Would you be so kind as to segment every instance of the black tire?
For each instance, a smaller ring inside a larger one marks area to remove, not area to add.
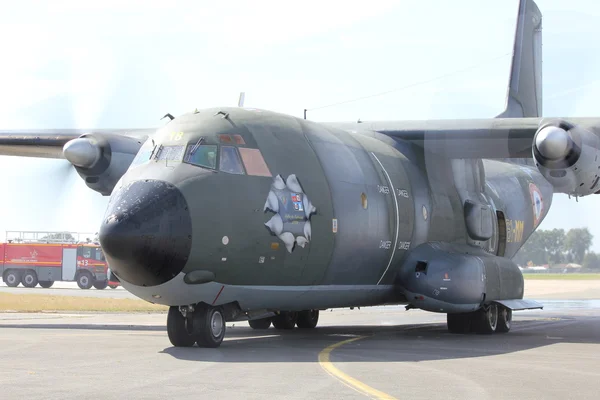
[[[296,312],[282,311],[272,319],[273,326],[277,329],[282,330],[289,330],[294,328],[296,324],[297,320],[298,313]]]
[[[470,332],[471,328],[471,313],[461,313],[459,314],[447,314],[447,328],[450,333],[461,334],[465,334]]]
[[[85,290],[90,289],[93,285],[93,280],[92,276],[89,272],[85,271],[79,274],[77,278],[77,283],[79,287],[80,288]]]
[[[271,318],[261,318],[263,319],[248,320],[249,324],[252,329],[261,330],[265,330],[271,327]]]
[[[197,340],[187,332],[185,319],[179,311],[178,306],[171,306],[169,309],[167,319],[167,329],[168,337],[172,345],[176,347],[192,347]]]
[[[38,283],[38,278],[36,272],[32,270],[29,270],[25,271],[22,277],[21,282],[22,283],[24,287],[30,288],[34,288]]]
[[[498,323],[496,328],[496,332],[501,333],[506,333],[510,331],[512,322],[512,310],[509,309],[503,306],[499,306],[498,315]]]
[[[119,286],[116,285],[108,285],[111,289],[115,289]]]
[[[497,328],[498,322],[498,308],[497,304],[493,303],[488,306],[477,311],[474,315],[475,324],[477,332],[483,334],[491,334],[495,332]]]
[[[4,277],[4,281],[8,287],[16,287],[20,284],[21,280],[20,272],[12,270],[11,271],[7,272]]]
[[[49,288],[53,286],[54,281],[39,281],[39,285],[43,288]]]
[[[199,347],[216,348],[220,346],[224,338],[226,330],[226,322],[224,314],[221,308],[219,307],[206,306],[206,307],[197,308],[193,316],[193,320],[192,324],[193,334]]]
[[[93,284],[94,287],[98,290],[102,290],[106,289],[108,285],[108,281],[106,280],[104,281],[95,281]]]
[[[312,329],[316,327],[318,323],[319,315],[319,310],[305,310],[307,311],[302,311],[298,313],[296,324],[298,328],[305,329]]]

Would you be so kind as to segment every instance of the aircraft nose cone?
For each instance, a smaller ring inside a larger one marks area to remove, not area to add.
[[[535,141],[535,145],[542,156],[548,159],[557,160],[567,155],[571,139],[569,133],[558,127],[549,126],[541,130],[537,135]]]
[[[140,286],[154,286],[167,282],[181,272],[187,262],[191,250],[192,232],[191,219],[185,198],[175,186],[167,182],[155,180],[139,180],[124,186],[112,195],[99,232],[99,239],[110,269],[122,280]]]

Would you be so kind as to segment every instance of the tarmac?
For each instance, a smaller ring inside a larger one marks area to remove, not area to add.
[[[535,299],[600,299],[600,280],[529,280],[525,279],[525,297]],[[95,297],[100,298],[125,298],[138,299],[136,297],[121,287],[114,289],[107,288],[103,290],[98,290],[94,288],[87,290],[80,289],[75,282],[55,282],[51,288],[45,289],[40,287],[32,288],[25,288],[21,286],[14,288],[7,287],[0,279],[0,293],[29,294],[37,294],[67,296]]]
[[[545,301],[545,310],[515,312],[511,333],[489,335],[457,335],[446,332],[445,315],[405,309],[395,306],[321,311],[319,326],[315,330],[254,331],[244,322],[229,323],[225,340],[219,349],[173,348],[166,335],[166,313],[109,314],[105,313],[53,314],[0,313],[0,367],[1,397],[8,399],[212,399],[412,399],[597,399],[600,389],[600,301],[587,299],[569,300]]]

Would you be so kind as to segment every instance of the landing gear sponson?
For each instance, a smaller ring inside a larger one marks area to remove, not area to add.
[[[220,346],[224,338],[226,330],[226,321],[234,319],[230,311],[222,307],[216,307],[204,304],[183,307],[173,306],[169,308],[167,320],[167,330],[169,339],[173,346],[180,347],[190,347],[196,344],[201,347],[215,348]],[[282,311],[273,316],[249,320],[249,325],[254,329],[268,329],[272,324],[277,329],[292,329],[296,326],[305,329],[315,328],[318,322],[319,310],[305,310],[307,311],[294,312]]]

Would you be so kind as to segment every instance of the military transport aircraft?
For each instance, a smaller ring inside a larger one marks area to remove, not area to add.
[[[320,123],[259,109],[226,107],[198,110],[169,120],[159,130],[94,130],[2,131],[0,139],[0,154],[68,159],[89,188],[110,198],[100,230],[100,240],[111,269],[126,289],[143,300],[170,306],[167,319],[168,337],[174,346],[218,347],[223,341],[226,321],[247,320],[254,329],[315,328],[321,309],[392,304],[447,314],[448,330],[457,333],[510,331],[512,311],[543,307],[537,302],[525,299],[522,273],[511,259],[548,213],[554,192],[582,196],[599,193],[600,118],[542,118],[541,45],[541,12],[532,0],[521,0],[519,8],[505,112],[492,119],[340,123]]]

